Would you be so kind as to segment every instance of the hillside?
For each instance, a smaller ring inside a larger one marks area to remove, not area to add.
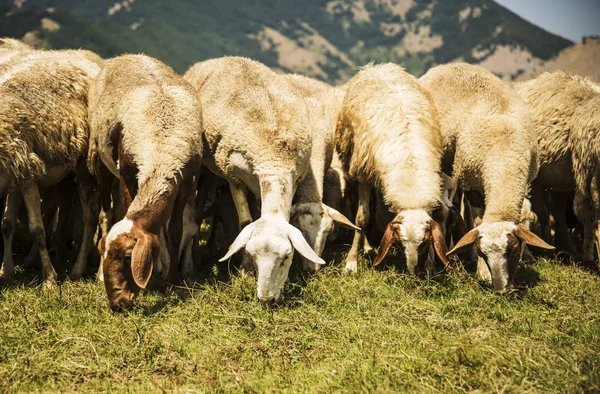
[[[517,79],[524,80],[535,76],[542,72],[547,71],[565,70],[574,73],[590,77],[593,80],[600,83],[600,37],[587,37],[580,43],[562,50],[557,56],[533,68],[528,72],[518,77]]]
[[[398,62],[418,76],[433,64],[459,59],[484,65],[507,80],[523,73],[551,58],[572,43],[531,24],[490,0],[306,0],[299,2],[288,0],[217,0],[195,1],[125,0],[113,3],[96,0],[2,0],[0,7],[0,35],[22,38],[44,48],[88,48],[107,58],[125,52],[144,52],[168,63],[181,73],[198,60],[225,55],[240,55],[252,57],[280,70],[300,72],[331,82],[343,81],[353,74],[353,68],[373,60]]]

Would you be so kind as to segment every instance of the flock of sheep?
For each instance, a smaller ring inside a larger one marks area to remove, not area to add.
[[[219,213],[223,228],[235,226],[229,250],[219,261],[225,261],[241,251],[243,269],[256,271],[258,299],[265,304],[280,301],[295,250],[302,256],[303,270],[314,271],[326,262],[320,257],[327,241],[343,235],[336,225],[355,232],[345,264],[346,271],[356,272],[359,248],[372,252],[366,234],[371,213],[382,238],[373,265],[380,265],[394,243],[404,254],[409,273],[435,272],[436,261],[450,270],[452,254],[478,261],[477,274],[501,291],[512,288],[518,264],[528,245],[551,250],[553,243],[583,262],[594,262],[594,246],[600,247],[600,86],[585,78],[561,72],[546,73],[533,80],[513,84],[502,81],[481,67],[459,63],[435,66],[418,80],[395,64],[365,65],[346,85],[334,87],[302,75],[280,75],[259,62],[239,57],[224,57],[194,64],[183,77],[159,61],[144,55],[123,55],[106,61],[86,50],[41,51],[32,49],[15,39],[0,39],[0,196],[6,196],[2,227],[4,254],[0,279],[10,279],[14,273],[12,244],[20,206],[24,200],[35,251],[39,251],[45,285],[52,286],[57,278],[46,245],[48,226],[56,226],[55,238],[60,238],[70,206],[44,208],[39,191],[58,186],[68,177],[75,177],[82,210],[83,231],[79,253],[70,277],[83,276],[96,232],[102,261],[98,275],[104,282],[112,310],[128,309],[141,289],[146,287],[153,271],[160,271],[169,283],[177,283],[192,267],[191,246],[200,224],[213,205],[220,184],[229,187],[219,198],[232,200],[235,207]],[[583,228],[583,252],[579,254],[566,220],[568,194],[574,193],[574,209]],[[57,224],[43,218],[43,209],[55,211]],[[552,239],[550,212],[554,220],[555,243]],[[538,236],[529,226],[537,221]]]

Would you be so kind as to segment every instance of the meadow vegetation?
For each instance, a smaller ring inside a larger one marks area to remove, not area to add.
[[[0,392],[47,391],[120,391],[321,392],[397,391],[404,392],[600,392],[600,282],[597,276],[579,267],[544,259],[520,267],[515,292],[500,295],[475,278],[472,267],[459,267],[447,275],[421,279],[406,276],[404,265],[392,257],[382,269],[373,270],[366,259],[355,276],[341,273],[345,248],[326,252],[327,267],[314,276],[293,270],[284,303],[272,309],[261,306],[255,298],[255,278],[240,273],[228,263],[205,267],[181,287],[164,287],[156,277],[149,289],[141,294],[133,311],[125,314],[110,312],[103,285],[95,280],[77,281],[64,280],[58,288],[49,291],[42,288],[33,276],[40,271],[33,268],[16,273],[16,281],[3,285],[0,293]]]

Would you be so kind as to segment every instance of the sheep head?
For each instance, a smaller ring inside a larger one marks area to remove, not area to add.
[[[227,254],[218,261],[223,262],[243,248],[251,258],[257,273],[257,296],[261,302],[267,304],[281,300],[283,296],[282,292],[292,261],[294,249],[313,264],[324,264],[325,262],[316,254],[303,237],[301,232],[290,224],[283,217],[264,217],[245,227],[240,233],[231,246]]]
[[[435,252],[439,259],[448,267],[448,261],[446,257],[447,250],[442,230],[439,224],[435,221],[423,210],[404,210],[393,219],[387,226],[382,239],[377,256],[374,262],[374,266],[378,266],[386,256],[392,244],[397,243],[402,249],[405,255],[409,273],[414,275],[418,273],[428,266],[432,266],[433,262],[429,261],[429,252],[432,245]]]
[[[315,202],[313,203],[298,203],[293,206],[291,212],[291,223],[301,231],[305,239],[315,252],[320,256],[324,248],[328,236],[333,229],[335,224],[352,230],[361,231],[361,229],[355,225],[342,214],[336,210],[322,203]],[[304,271],[315,271],[319,269],[319,264],[312,263],[310,259],[302,256]]]
[[[460,253],[471,247],[475,247],[481,263],[485,265],[489,271],[488,279],[490,278],[495,290],[502,291],[511,290],[514,286],[514,280],[524,244],[546,249],[554,249],[554,247],[548,244],[529,230],[522,226],[509,221],[502,222],[483,223],[470,231],[462,237],[448,254],[449,255]]]
[[[102,244],[104,281],[110,307],[114,311],[130,309],[134,297],[139,293],[140,289],[145,288],[150,278],[153,266],[158,256],[158,237],[150,233],[136,227],[130,219],[126,218],[113,226]]]

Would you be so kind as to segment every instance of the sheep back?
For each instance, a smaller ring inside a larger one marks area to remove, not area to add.
[[[436,111],[427,92],[421,88],[416,78],[407,73],[400,66],[389,64],[365,67],[349,82],[337,123],[335,138],[338,153],[345,170],[351,178],[374,185],[381,189],[386,203],[396,212],[406,209],[426,209],[430,211],[439,204],[441,196],[441,188],[440,165],[442,153],[442,143]]]

